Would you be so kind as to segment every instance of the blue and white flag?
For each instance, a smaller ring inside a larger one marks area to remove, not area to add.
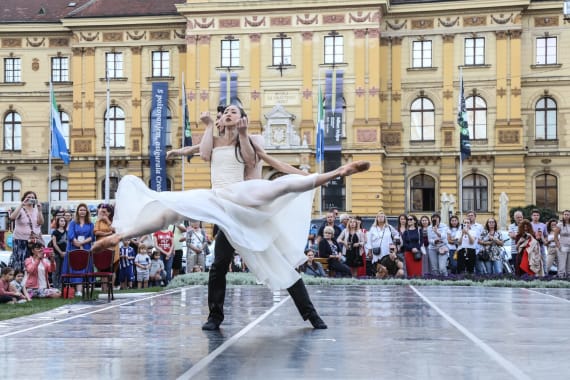
[[[51,109],[51,120],[50,124],[51,132],[51,157],[56,158],[62,159],[65,164],[68,165],[70,161],[70,157],[66,143],[63,133],[62,125],[56,101],[52,86],[50,85]]]
[[[316,151],[316,162],[319,163],[323,161],[324,155],[324,110],[323,99],[320,86],[319,85],[318,98],[318,109],[317,116]]]
[[[463,160],[471,156],[471,149],[470,140],[467,117],[466,105],[464,93],[464,86],[462,72],[460,75],[460,92],[458,110],[458,119],[457,119],[460,129],[460,149],[462,161]]]

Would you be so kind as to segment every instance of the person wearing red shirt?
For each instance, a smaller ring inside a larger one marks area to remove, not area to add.
[[[174,235],[172,231],[172,226],[168,226],[168,228],[162,230],[156,231],[153,235],[153,239],[154,247],[160,252],[161,258],[164,263],[166,274],[165,287],[170,282],[171,278],[172,266],[174,257],[173,253],[174,245]]]

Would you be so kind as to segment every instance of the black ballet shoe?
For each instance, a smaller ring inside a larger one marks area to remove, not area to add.
[[[312,325],[314,329],[327,329],[328,327],[325,323],[319,316],[319,315],[316,314],[309,317],[309,320]]]
[[[209,319],[207,322],[202,325],[202,330],[207,331],[214,331],[219,330],[220,323],[216,322],[215,320]]]

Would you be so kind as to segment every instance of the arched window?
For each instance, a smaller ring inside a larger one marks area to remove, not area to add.
[[[68,198],[68,183],[66,179],[58,178],[52,180],[50,186],[51,198],[52,201],[66,201]]]
[[[21,145],[22,141],[22,122],[21,117],[18,113],[14,112],[10,112],[5,115],[4,121],[4,150],[11,151],[20,151],[22,147]]]
[[[20,197],[21,185],[20,181],[12,179],[4,180],[2,184],[3,192],[3,202],[15,202],[20,201]]]
[[[172,116],[171,112],[169,108],[167,108],[166,119],[165,140],[165,146],[173,146],[172,137],[172,131],[171,127],[172,121]],[[149,127],[152,128],[152,123],[155,117],[155,110],[152,110],[150,116],[149,123]],[[150,137],[150,132],[149,135]]]
[[[478,96],[471,96],[466,99],[466,108],[468,120],[469,137],[474,140],[483,139],[487,139],[487,108],[486,103],[484,99]]]
[[[418,98],[411,104],[411,141],[434,141],[435,131],[435,112],[433,103],[428,98]]]
[[[488,211],[488,181],[484,176],[476,174],[472,174],[464,177],[462,186],[463,194],[462,200],[463,206],[463,211],[472,210],[479,212],[484,212]]]
[[[411,211],[419,212],[420,211],[435,211],[435,179],[429,175],[421,174],[412,177],[410,182],[411,206]]]
[[[110,147],[115,148],[125,148],[125,116],[124,112],[120,107],[116,106],[111,106],[109,110],[110,143]],[[104,124],[106,121],[106,112],[104,118]]]
[[[59,111],[59,113],[62,129],[62,133],[66,143],[68,150],[70,150],[70,142],[69,138],[70,134],[70,120],[69,116],[66,112],[62,111]]]
[[[557,140],[557,105],[553,98],[547,97],[543,97],[537,101],[535,112],[535,135],[536,140]]]
[[[537,175],[535,182],[536,206],[543,208],[547,208],[556,211],[558,210],[557,199],[558,195],[557,188],[557,177],[553,175],[547,174]]]

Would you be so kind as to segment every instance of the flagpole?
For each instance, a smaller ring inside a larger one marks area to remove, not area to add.
[[[322,110],[320,108],[324,105],[322,104],[321,81],[321,70],[322,69],[318,68],[318,95],[319,99],[317,99],[317,124],[316,142],[318,146],[316,146],[316,152],[320,152],[319,155],[318,169],[318,174],[322,173],[322,166],[323,164],[324,152],[320,149],[324,148],[324,144],[320,143],[318,136],[324,131],[320,131],[322,121],[320,118]],[[319,188],[319,217],[322,217],[322,212],[323,192],[322,185]],[[320,138],[324,139],[324,133]],[[324,111],[322,115],[324,118]]]
[[[49,124],[50,136],[48,166],[48,217],[52,216],[51,215],[51,190],[52,168],[52,157],[53,135],[52,124],[53,118],[57,115],[53,115],[53,96],[52,98],[53,92],[53,84],[50,78],[49,92],[50,90],[49,101],[50,115]],[[51,219],[50,222],[51,224]]]
[[[110,126],[109,122],[110,114],[110,82],[108,73],[108,69],[106,72],[106,107],[105,130],[105,145],[106,155],[105,178],[105,182],[104,195],[105,203],[108,204],[110,199]]]
[[[181,143],[181,147],[184,148],[185,138],[185,128],[186,118],[190,115],[186,115],[186,101],[185,80],[185,76],[183,71],[182,76],[182,130]],[[181,154],[181,182],[182,180],[181,190],[184,191],[185,187],[185,156]]]
[[[460,141],[459,158],[460,162],[459,169],[459,188],[458,201],[458,205],[460,212],[460,223],[463,223],[463,210],[462,197],[463,199],[462,190],[462,177],[463,171],[462,167],[463,163],[462,156],[463,156],[461,142],[461,125],[460,128]],[[461,66],[459,71],[460,77],[460,90],[461,94],[460,97],[459,112],[462,112],[463,99],[464,95],[463,90],[463,81],[462,68]]]

